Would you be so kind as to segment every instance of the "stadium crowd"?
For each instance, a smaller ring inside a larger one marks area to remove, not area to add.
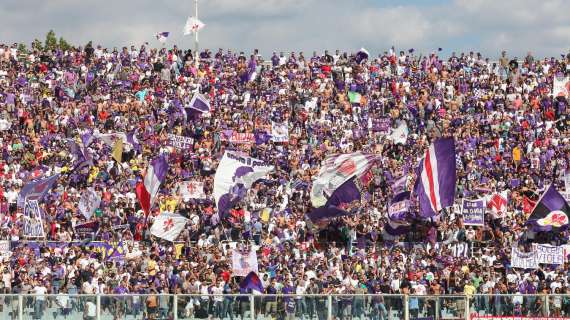
[[[394,48],[361,61],[355,53],[274,53],[266,60],[256,51],[250,55],[229,51],[202,51],[197,65],[195,53],[177,47],[152,49],[146,45],[109,49],[90,44],[65,51],[33,48],[24,53],[15,45],[0,45],[0,236],[11,243],[9,250],[2,252],[0,293],[66,294],[129,293],[144,294],[171,293],[200,295],[178,299],[180,314],[231,319],[244,316],[249,307],[247,297],[206,297],[199,294],[249,293],[232,274],[232,249],[256,250],[263,293],[295,295],[257,297],[256,312],[262,315],[324,319],[326,299],[296,295],[324,293],[354,294],[373,293],[424,295],[489,293],[472,301],[474,308],[488,314],[545,314],[545,297],[505,298],[496,294],[570,293],[570,265],[544,265],[534,270],[510,268],[511,246],[528,247],[531,242],[566,244],[568,233],[537,233],[527,229],[523,198],[535,199],[549,183],[564,191],[563,176],[570,167],[570,120],[567,96],[551,96],[553,78],[570,75],[570,55],[540,59],[530,53],[521,60],[504,52],[496,63],[473,52],[442,57],[437,51],[423,57],[412,49],[398,52]],[[411,232],[396,236],[386,232],[388,205],[393,194],[391,186],[397,177],[407,176],[406,189],[414,186],[414,171],[431,141],[438,137],[454,137],[457,153],[457,202],[508,192],[507,209],[496,215],[487,210],[484,227],[465,226],[458,208],[447,208],[435,219],[414,219]],[[326,156],[358,151],[377,155],[381,159],[372,167],[370,182],[361,201],[342,208],[351,214],[313,226],[304,216],[311,211],[310,186]],[[276,167],[262,183],[256,183],[227,215],[219,215],[212,195],[213,179],[219,161],[226,150],[237,150]],[[29,239],[23,231],[26,217],[17,196],[30,180],[62,174],[40,204],[45,236],[42,240]],[[380,320],[403,309],[399,298],[334,298],[334,314],[343,319],[366,315]],[[136,183],[142,180],[151,160],[159,154],[167,154],[169,170],[147,219],[135,194]],[[102,305],[117,317],[144,309],[167,315],[170,301],[155,296],[146,300],[102,301]],[[147,232],[156,215],[174,211],[189,221],[174,243],[160,239]],[[100,206],[89,219],[79,209],[80,196],[89,187],[102,196]],[[188,199],[179,194],[180,181],[202,181],[206,199]],[[93,157],[90,165],[76,166],[78,156],[71,148],[87,133],[96,138],[84,146]],[[209,98],[211,111],[201,115],[183,109],[197,91]],[[125,143],[118,161],[113,155],[116,140],[104,141],[109,134],[134,133],[139,143]],[[549,302],[551,315],[570,315],[570,298],[553,297]],[[276,142],[266,138],[273,122],[288,124],[288,141]],[[89,246],[90,242],[114,243],[121,256],[112,259]],[[436,307],[430,299],[409,300],[414,316]],[[178,148],[169,144],[169,134],[193,138],[192,148]],[[410,131],[405,143],[396,143],[390,133],[405,123]],[[96,221],[92,233],[76,232],[76,226]],[[33,300],[37,316],[46,308],[42,299]],[[454,252],[457,244],[466,244],[468,250],[459,256]],[[438,308],[461,310],[455,302]]]

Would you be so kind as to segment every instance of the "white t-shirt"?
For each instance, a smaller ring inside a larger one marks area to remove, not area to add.
[[[94,303],[90,301],[86,303],[86,308],[85,310],[88,317],[95,317],[97,316],[96,311],[97,308],[95,303]]]
[[[45,300],[45,296],[44,296],[47,292],[48,291],[46,287],[42,285],[40,285],[33,288],[33,290],[34,294],[38,295],[40,295],[35,298],[40,301],[44,301]]]

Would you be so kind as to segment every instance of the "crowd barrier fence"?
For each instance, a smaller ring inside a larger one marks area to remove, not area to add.
[[[236,294],[226,295],[146,294],[104,294],[92,295],[63,293],[42,295],[32,294],[0,294],[0,319],[82,319],[86,320],[115,319],[154,319],[159,320],[176,319],[224,319],[235,320],[262,319],[266,320],[275,319],[329,320],[346,319],[357,320],[482,320],[487,319],[514,320],[539,319],[543,320],[570,319],[570,295],[525,295],[521,294],[507,295],[500,294],[490,295],[404,295],[340,294],[242,295]]]

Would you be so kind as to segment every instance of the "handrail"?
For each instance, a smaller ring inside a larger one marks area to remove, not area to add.
[[[370,319],[431,319],[435,320],[454,319],[460,320],[497,319],[539,319],[528,316],[536,313],[531,307],[535,300],[540,302],[541,319],[570,319],[570,314],[562,314],[555,298],[570,297],[570,294],[463,294],[419,295],[397,294],[273,294],[166,294],[162,293],[106,294],[61,294],[0,294],[0,304],[5,306],[0,312],[0,319],[8,318],[21,320],[31,318],[46,319],[48,314],[54,317],[87,318],[95,320],[106,319],[113,315],[123,319],[129,315],[138,317],[144,314],[144,318],[179,319],[194,318],[188,313],[201,312],[219,319],[229,319],[228,313],[235,318],[255,320],[281,312],[297,318],[314,318],[331,320],[343,318],[348,314],[360,319],[367,314]],[[515,305],[519,305],[522,310],[515,314]],[[482,298],[494,299],[490,308],[489,301]]]

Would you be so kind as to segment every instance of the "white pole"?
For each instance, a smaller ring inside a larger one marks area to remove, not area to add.
[[[195,62],[197,68],[199,63],[198,40],[198,30],[195,30],[195,52]],[[195,4],[195,17],[197,21],[198,19],[198,0],[194,0]]]

